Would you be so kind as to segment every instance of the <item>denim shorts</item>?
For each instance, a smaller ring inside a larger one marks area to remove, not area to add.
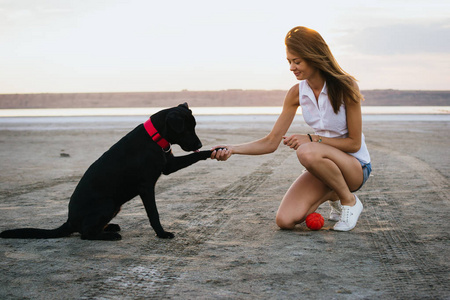
[[[351,192],[355,192],[361,189],[364,184],[365,184],[369,177],[372,170],[372,167],[370,162],[368,163],[364,163],[360,161],[363,171],[363,181],[360,187],[354,191]]]

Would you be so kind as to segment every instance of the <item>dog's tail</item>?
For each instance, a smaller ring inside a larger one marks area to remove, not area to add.
[[[8,230],[1,232],[0,235],[1,238],[6,238],[27,239],[45,239],[58,238],[65,237],[70,235],[75,231],[71,229],[71,225],[67,222],[58,228],[52,230],[32,228],[24,228]]]

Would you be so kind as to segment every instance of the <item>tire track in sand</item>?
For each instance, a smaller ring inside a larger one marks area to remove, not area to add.
[[[440,228],[439,224],[427,224],[429,220],[426,213],[427,206],[440,205],[443,212],[448,211],[449,187],[448,180],[435,169],[418,158],[378,146],[370,145],[375,158],[378,154],[382,158],[374,170],[375,186],[379,191],[368,196],[369,203],[366,207],[365,216],[362,220],[369,229],[372,241],[384,270],[384,274],[377,274],[386,278],[393,297],[412,298],[422,297],[437,299],[445,290],[449,291],[448,284],[448,269],[432,253],[427,251],[428,243],[440,244],[443,240],[433,240],[433,233],[425,233],[419,231],[420,226],[427,226],[431,229],[435,227]],[[435,203],[420,203],[421,195],[434,194]],[[376,168],[385,168],[382,173],[388,176],[381,178],[376,177]],[[432,221],[442,220],[441,228],[445,226],[445,218],[436,217]],[[446,228],[437,236],[448,235]],[[407,186],[396,185],[397,182],[408,182]]]
[[[47,181],[33,183],[15,187],[11,189],[4,189],[0,195],[0,201],[6,200],[30,193],[35,192],[39,190],[45,189],[57,186],[64,183],[73,182],[78,182],[82,177],[78,175],[73,176],[66,176],[57,178]]]
[[[278,164],[288,157],[291,152],[286,152],[267,161],[258,166],[252,173],[238,178],[227,186],[200,200],[201,209],[183,216],[186,230],[186,237],[179,236],[167,243],[166,254],[157,257],[153,257],[151,265],[130,265],[119,274],[102,280],[101,291],[101,297],[115,296],[126,293],[126,289],[132,287],[133,292],[141,291],[143,294],[134,294],[133,297],[139,297],[166,298],[167,294],[189,266],[189,261],[198,255],[203,249],[201,245],[213,237],[230,219],[233,208],[240,205],[245,198],[250,196],[266,182]],[[97,292],[84,294],[82,298],[98,298]],[[143,279],[137,282],[136,277]]]

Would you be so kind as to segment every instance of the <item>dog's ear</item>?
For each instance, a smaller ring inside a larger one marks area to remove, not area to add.
[[[175,111],[173,111],[168,114],[166,118],[166,125],[168,126],[177,133],[179,133],[183,132],[185,120],[183,115]]]
[[[189,109],[188,103],[186,102],[184,103],[179,105],[179,107],[183,107]]]

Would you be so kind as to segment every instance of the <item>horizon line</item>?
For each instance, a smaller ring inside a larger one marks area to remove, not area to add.
[[[117,107],[115,108],[62,108],[58,109],[54,108],[24,109],[0,109],[0,118],[19,117],[71,117],[94,116],[137,116],[144,115],[149,116],[165,108],[166,107],[139,107],[133,108],[127,107],[123,108]],[[450,114],[450,106],[362,106],[362,115],[443,115]],[[213,116],[222,115],[277,115],[281,114],[282,106],[248,107],[242,107],[192,107],[193,115],[200,115]],[[300,106],[296,114],[303,114]]]
[[[269,92],[274,91],[285,92],[288,90],[282,89],[234,89],[212,90],[197,90],[181,89],[183,90],[169,91],[115,91],[79,92],[36,92],[14,93],[0,93],[0,95],[26,95],[49,94],[109,94],[132,93],[172,93],[195,92],[247,92],[262,91]],[[368,91],[389,91],[412,92],[450,92],[450,89],[400,89],[386,88],[382,89],[361,89],[361,92]]]

